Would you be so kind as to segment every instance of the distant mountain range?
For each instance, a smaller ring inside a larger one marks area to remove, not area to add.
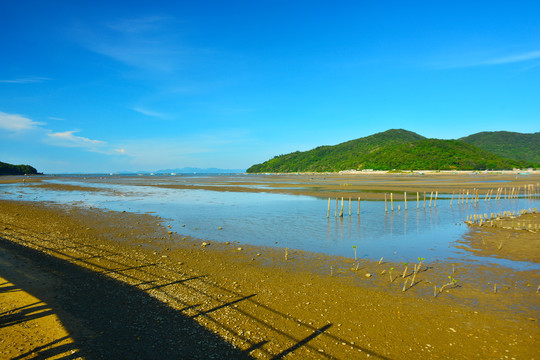
[[[282,172],[334,172],[351,169],[356,170],[370,169],[379,170],[473,170],[539,167],[540,159],[540,133],[526,134],[507,132],[485,132],[476,134],[457,140],[428,139],[416,133],[401,129],[393,129],[333,146],[321,146],[311,150],[302,152],[299,151],[283,155],[279,155],[263,163],[254,165],[247,169],[247,173]]]

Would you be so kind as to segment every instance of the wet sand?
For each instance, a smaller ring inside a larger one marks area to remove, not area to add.
[[[385,194],[393,193],[396,201],[402,200],[406,191],[408,200],[415,201],[418,192],[422,202],[424,195],[428,198],[436,193],[451,196],[454,192],[456,201],[460,191],[477,189],[480,195],[484,196],[489,191],[502,187],[519,189],[522,194],[525,185],[536,184],[537,191],[540,184],[540,172],[534,172],[529,175],[520,175],[516,173],[504,173],[440,172],[431,172],[427,174],[411,173],[377,173],[360,174],[302,174],[250,175],[239,177],[223,176],[203,177],[199,178],[176,176],[171,177],[163,176],[131,176],[134,180],[133,185],[153,186],[165,188],[182,189],[199,189],[217,191],[250,192],[259,192],[314,196],[325,198],[330,197],[361,198],[367,200],[379,200],[384,199]],[[27,177],[27,184],[37,186],[46,186],[51,189],[64,190],[86,190],[82,186],[57,183],[42,184],[43,179],[55,179],[55,177]],[[92,182],[114,183],[118,180],[114,177],[107,177],[97,178],[93,177]],[[0,179],[0,183],[22,182],[22,177],[7,177]],[[177,181],[186,178],[186,184],[178,184]],[[175,184],[166,184],[169,179],[174,179]],[[161,180],[159,184],[155,184],[155,179]],[[197,184],[190,184],[196,180]]]
[[[0,201],[0,276],[21,291],[0,291],[1,319],[0,344],[9,344],[1,355],[10,358],[45,351],[62,354],[51,338],[44,340],[50,346],[44,347],[36,330],[27,327],[24,344],[15,346],[9,340],[15,328],[4,316],[13,297],[30,293],[55,313],[73,342],[63,346],[74,352],[70,358],[246,358],[269,359],[293,358],[349,359],[353,358],[406,359],[447,358],[459,359],[514,358],[537,359],[540,351],[538,318],[540,274],[538,270],[516,271],[496,266],[478,266],[473,263],[425,263],[415,277],[410,263],[403,278],[404,265],[336,257],[290,250],[254,247],[233,243],[209,243],[170,232],[166,220],[147,215],[65,208],[39,203]],[[470,239],[502,237],[497,230],[471,229]],[[526,241],[530,246],[503,256],[513,258],[538,248],[537,241]],[[457,281],[439,294],[433,290],[449,282],[448,275]],[[26,314],[20,314],[20,325],[27,322]],[[405,280],[410,284],[413,276],[416,280],[402,292]],[[522,239],[524,232],[514,234],[516,242]],[[475,242],[460,244],[475,249]],[[49,327],[38,318],[38,327]]]

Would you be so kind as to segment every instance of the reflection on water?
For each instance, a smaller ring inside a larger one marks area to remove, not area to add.
[[[50,201],[55,203],[139,213],[150,212],[160,216],[180,234],[215,241],[236,241],[247,244],[286,247],[349,257],[354,257],[353,244],[357,247],[358,256],[377,260],[381,257],[397,261],[413,261],[420,256],[429,261],[451,258],[483,260],[451,245],[468,231],[463,222],[469,214],[515,211],[539,206],[539,200],[525,200],[479,201],[479,206],[450,204],[450,200],[438,198],[437,207],[429,207],[429,198],[425,210],[421,199],[419,209],[415,201],[408,201],[408,211],[404,211],[404,203],[394,200],[394,212],[385,212],[384,201],[361,201],[359,217],[357,201],[351,204],[351,214],[346,200],[343,218],[335,216],[335,199],[332,200],[330,217],[326,218],[328,200],[311,197],[262,193],[238,192],[222,192],[186,189],[172,189],[132,184],[136,179],[122,182],[117,179],[114,184],[89,180],[70,179],[69,181],[54,180],[59,183],[114,190],[110,191],[61,191],[38,186],[23,186],[19,184],[0,185],[0,198],[39,201]],[[531,264],[497,260],[495,262],[514,267],[537,267]],[[150,184],[151,180],[145,179],[146,184]]]

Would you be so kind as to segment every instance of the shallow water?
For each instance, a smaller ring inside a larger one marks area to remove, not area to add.
[[[457,205],[457,196],[451,207],[448,197],[439,197],[436,207],[429,207],[429,197],[424,210],[422,199],[418,210],[416,201],[409,200],[407,212],[402,201],[394,201],[394,212],[385,212],[384,201],[362,201],[360,205],[360,216],[357,215],[358,203],[353,200],[350,217],[348,201],[344,204],[344,218],[335,217],[335,198],[331,203],[331,217],[327,218],[327,200],[308,196],[243,192],[227,192],[185,189],[173,189],[144,185],[199,184],[201,177],[184,177],[116,177],[113,182],[96,178],[62,178],[43,182],[90,187],[109,191],[55,190],[37,185],[8,184],[0,185],[0,198],[17,200],[44,201],[67,205],[139,213],[153,213],[161,217],[179,234],[212,241],[236,241],[244,244],[285,247],[348,257],[355,257],[353,246],[357,248],[357,257],[378,260],[381,256],[388,260],[410,262],[422,257],[429,261],[452,259],[456,261],[467,259],[484,263],[496,263],[515,268],[539,268],[535,264],[488,258],[480,258],[452,245],[468,231],[463,222],[468,215],[527,209],[540,206],[540,201],[523,199],[516,200],[488,201],[480,200],[478,206]],[[231,185],[239,179],[232,176]]]

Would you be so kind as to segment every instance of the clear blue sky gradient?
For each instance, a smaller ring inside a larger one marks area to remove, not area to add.
[[[539,132],[540,126],[540,1],[296,1],[292,0],[228,1],[50,1],[4,0],[0,4],[0,161],[32,165],[45,173],[137,171],[187,167],[245,168],[280,154],[334,144],[394,128],[404,128],[428,137],[452,139],[483,131]]]

